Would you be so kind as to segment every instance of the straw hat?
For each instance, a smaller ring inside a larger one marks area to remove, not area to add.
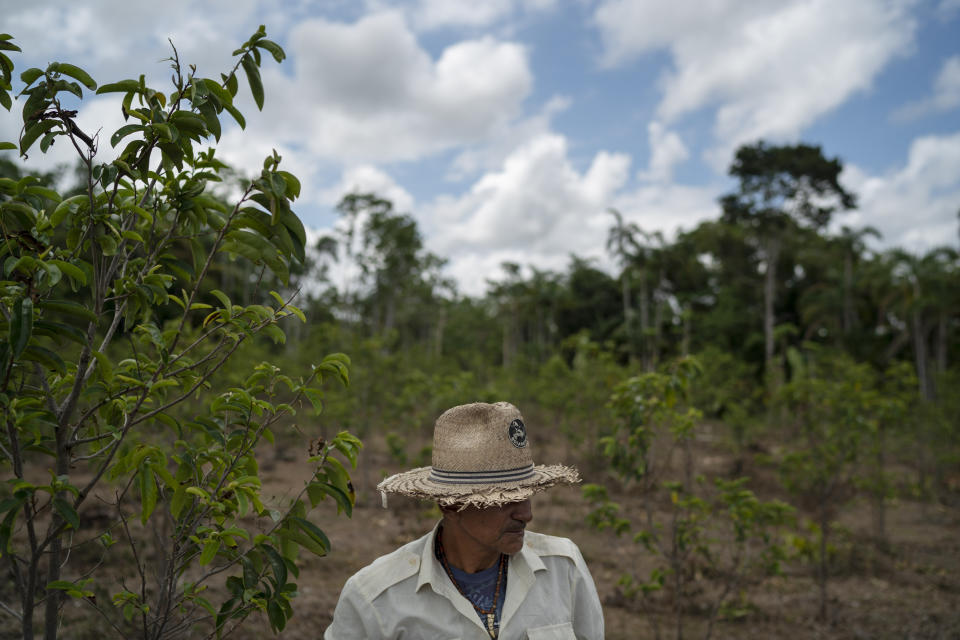
[[[432,466],[418,468],[391,476],[383,480],[377,487],[382,494],[393,493],[432,500],[444,506],[496,506],[525,499],[533,494],[558,484],[573,484],[581,481],[576,468],[559,465],[534,465],[525,424],[518,409],[510,403],[499,402],[494,404],[476,403],[453,407],[442,414],[435,422]]]

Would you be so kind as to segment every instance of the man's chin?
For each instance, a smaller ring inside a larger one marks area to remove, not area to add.
[[[518,531],[509,531],[504,533],[501,539],[502,543],[501,546],[502,552],[511,555],[518,552],[523,547],[524,533],[523,529]]]

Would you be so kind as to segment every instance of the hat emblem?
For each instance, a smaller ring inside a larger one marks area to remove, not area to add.
[[[523,448],[527,446],[527,439],[525,426],[522,420],[518,419],[514,419],[509,426],[509,436],[513,445],[518,448]]]

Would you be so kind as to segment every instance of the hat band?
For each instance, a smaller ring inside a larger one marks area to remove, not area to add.
[[[532,462],[530,464],[515,469],[486,471],[449,471],[432,467],[429,478],[433,481],[442,484],[463,484],[467,485],[482,484],[494,484],[502,482],[513,482],[528,479],[534,475],[534,466]]]

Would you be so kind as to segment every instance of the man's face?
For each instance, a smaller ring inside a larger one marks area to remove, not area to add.
[[[510,503],[497,507],[480,508],[471,506],[462,511],[453,513],[453,518],[464,537],[483,550],[511,555],[522,549],[525,525],[532,520],[532,509],[530,499],[518,502]]]

